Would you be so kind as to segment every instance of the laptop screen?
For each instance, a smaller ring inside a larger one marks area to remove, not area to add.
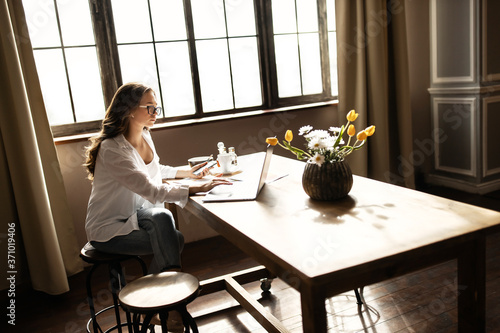
[[[273,150],[274,146],[268,145],[267,149],[266,150],[266,155],[264,160],[264,164],[262,170],[259,182],[259,186],[258,189],[257,194],[260,193],[260,192],[264,185],[266,181],[270,163],[272,154],[273,154]]]
[[[273,146],[268,146],[265,153],[258,153],[250,157],[250,159],[245,161],[247,163],[246,169],[243,173],[243,177],[232,185],[223,185],[217,186],[207,193],[203,200],[205,202],[235,201],[248,200],[253,200],[257,198],[266,181],[273,151]]]

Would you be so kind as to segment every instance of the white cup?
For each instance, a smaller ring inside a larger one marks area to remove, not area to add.
[[[227,153],[225,154],[219,154],[217,160],[219,163],[221,170],[221,171],[223,174],[227,174],[231,173],[232,166],[231,161],[232,163],[232,155]]]

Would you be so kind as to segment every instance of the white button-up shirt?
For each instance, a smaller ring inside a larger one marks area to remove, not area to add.
[[[89,200],[85,227],[88,241],[106,241],[116,236],[128,234],[134,230],[138,230],[137,209],[153,207],[163,207],[164,202],[174,203],[183,208],[187,202],[189,194],[189,185],[173,185],[162,183],[162,179],[175,178],[177,170],[168,166],[161,165],[149,131],[145,130],[142,135],[154,153],[153,161],[146,165],[139,153],[126,139],[123,135],[104,140],[101,144],[97,157],[91,194]]]

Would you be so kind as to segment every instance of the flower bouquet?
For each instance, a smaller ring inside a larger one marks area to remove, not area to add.
[[[298,135],[305,137],[307,149],[303,150],[295,147],[290,144],[293,138],[293,134],[291,130],[287,130],[285,134],[285,138],[281,144],[276,137],[268,137],[266,140],[267,143],[274,146],[277,144],[283,148],[288,150],[295,154],[299,160],[307,160],[320,166],[326,162],[338,162],[343,161],[346,156],[359,149],[365,144],[367,137],[372,136],[375,131],[375,126],[370,126],[356,134],[355,126],[351,123],[357,119],[358,115],[355,110],[351,110],[347,115],[347,123],[341,127],[331,127],[327,130],[314,130],[312,126],[307,125],[300,128]],[[348,137],[347,144],[343,138],[346,131]],[[355,142],[351,145],[354,136],[356,136]]]
[[[370,126],[356,134],[355,126],[351,123],[357,119],[358,115],[355,110],[351,110],[347,116],[347,123],[341,127],[331,127],[327,130],[314,130],[312,126],[304,126],[299,129],[299,135],[303,136],[307,142],[305,151],[290,145],[294,135],[291,130],[287,130],[285,134],[285,138],[281,144],[276,137],[270,137],[265,140],[270,145],[278,145],[296,155],[299,160],[308,160],[305,167],[302,177],[302,183],[304,190],[312,199],[323,200],[335,200],[343,198],[347,196],[353,185],[353,178],[351,170],[344,158],[355,150],[360,149],[365,143],[368,137],[373,135],[375,131],[375,126]],[[343,141],[344,133],[348,136],[347,142]],[[355,135],[356,139],[352,139]]]

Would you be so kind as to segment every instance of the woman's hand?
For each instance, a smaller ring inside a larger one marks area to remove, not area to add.
[[[208,162],[205,162],[194,166],[189,170],[178,170],[176,176],[176,178],[188,178],[199,179],[209,174],[209,170],[210,169],[206,168],[203,170],[197,175],[194,174],[194,172],[206,166]]]
[[[219,185],[232,185],[232,183],[225,179],[215,178],[210,181],[211,182],[201,184],[199,185],[191,185],[189,188],[189,193],[190,195],[195,194],[199,192],[207,192]]]

